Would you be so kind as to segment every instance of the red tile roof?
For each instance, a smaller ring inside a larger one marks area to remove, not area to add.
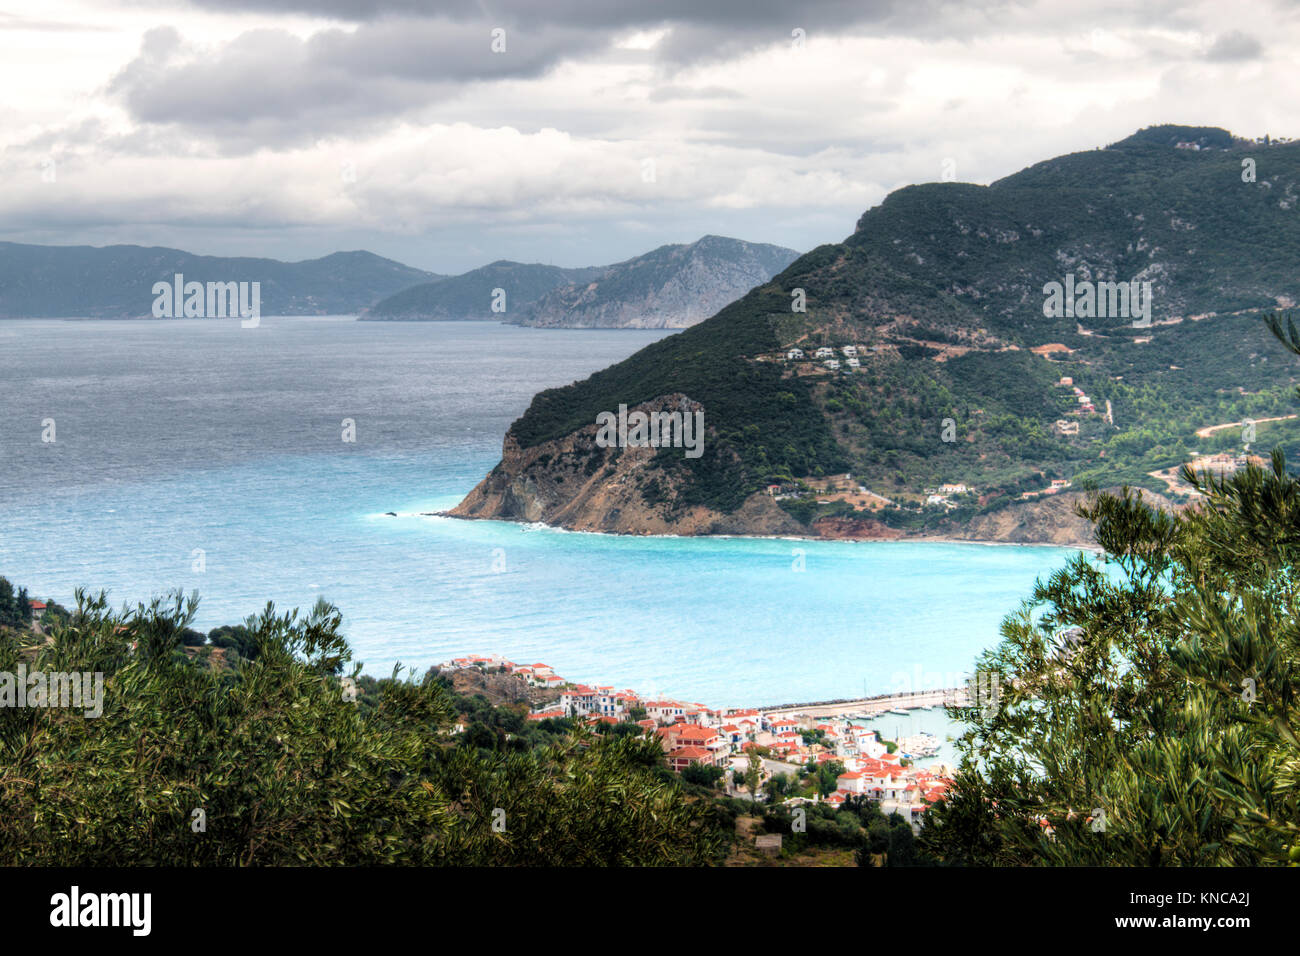
[[[668,756],[675,758],[700,759],[711,757],[711,752],[705,748],[693,746],[684,746],[674,748]]]

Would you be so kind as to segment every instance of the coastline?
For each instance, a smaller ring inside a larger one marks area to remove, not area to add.
[[[639,533],[624,531],[605,531],[585,529],[572,529],[539,521],[525,521],[509,518],[457,514],[449,510],[439,511],[398,513],[385,511],[384,516],[403,517],[434,517],[465,521],[486,522],[497,522],[519,526],[530,526],[558,533],[637,538],[732,540],[784,540],[793,541],[840,542],[852,544],[882,544],[925,543],[1003,547],[1074,549],[1097,554],[1105,552],[1095,541],[1085,542],[1077,539],[1063,542],[1037,541],[1022,541],[974,538],[963,538],[902,532],[894,537],[856,537],[809,534],[804,535],[782,534],[676,534],[656,532]]]

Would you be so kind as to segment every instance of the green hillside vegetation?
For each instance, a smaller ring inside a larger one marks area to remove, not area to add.
[[[957,290],[983,314],[991,329],[1028,345],[1042,344],[1074,329],[1073,319],[1050,320],[1041,315],[1042,285],[1072,270],[1080,278],[1131,279],[1156,262],[1153,320],[1179,315],[1275,307],[1278,294],[1296,298],[1300,280],[1292,270],[1300,244],[1293,204],[1300,193],[1300,144],[1263,145],[1214,136],[1215,147],[1196,151],[1173,148],[1155,140],[1199,135],[1196,128],[1168,127],[1142,133],[1109,147],[1048,160],[985,187],[957,183],[914,186],[899,190],[863,215],[848,242],[901,272],[945,290]],[[1242,159],[1255,159],[1257,182],[1242,182]],[[1098,328],[1125,323],[1098,319],[1088,324]]]
[[[757,477],[767,473],[806,474],[842,470],[848,462],[816,407],[807,385],[786,376],[777,364],[750,361],[747,356],[776,349],[777,339],[762,308],[776,309],[787,299],[765,286],[724,310],[719,316],[646,347],[631,358],[601,371],[578,385],[539,392],[523,417],[512,426],[512,433],[526,448],[562,436],[594,422],[598,412],[677,392],[705,404],[708,435],[703,456],[694,460],[664,451],[659,458],[665,468],[689,470],[695,479],[682,501],[719,504],[727,511],[736,508],[757,485]]]

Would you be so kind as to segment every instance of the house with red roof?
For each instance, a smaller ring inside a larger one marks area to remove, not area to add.
[[[669,700],[645,701],[644,706],[648,716],[663,724],[669,724],[686,718],[686,709],[684,705],[678,702]]]
[[[857,771],[848,771],[837,777],[836,792],[858,795],[864,795],[867,791],[867,785],[868,781],[866,775]]]
[[[628,699],[626,695],[615,691],[612,687],[600,687],[594,688],[584,685],[575,685],[561,694],[561,705],[570,716],[582,716],[593,714],[618,720],[626,715]]]
[[[730,751],[730,742],[715,730],[698,724],[676,723],[665,727],[658,728],[655,732],[660,739],[669,758],[670,767],[674,764],[673,758],[683,751],[691,751],[693,757],[687,762],[703,762],[718,766],[725,764]],[[704,751],[705,755],[702,759],[696,751]]]
[[[786,733],[793,733],[798,731],[800,727],[800,723],[792,719],[786,718],[776,720],[770,722],[767,729],[773,734],[779,736]]]
[[[667,755],[668,766],[672,770],[679,773],[684,770],[692,763],[700,763],[706,765],[713,765],[713,754],[706,748],[694,746],[677,747]]]
[[[543,711],[535,712],[529,714],[526,719],[532,721],[539,721],[552,718],[561,718],[565,717],[565,713],[559,708],[551,708]]]

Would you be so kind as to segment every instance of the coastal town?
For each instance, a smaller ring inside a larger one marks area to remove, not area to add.
[[[736,793],[754,756],[761,762],[759,789],[750,798],[763,795],[764,784],[778,774],[794,777],[830,763],[840,769],[832,791],[785,797],[785,805],[823,802],[835,808],[854,798],[871,800],[885,815],[897,813],[919,831],[928,808],[943,797],[954,773],[950,766],[933,761],[940,743],[932,734],[916,733],[891,742],[863,724],[884,713],[905,714],[908,710],[963,703],[966,695],[962,689],[888,695],[847,703],[770,708],[713,708],[701,703],[643,696],[631,690],[569,682],[544,663],[519,664],[499,656],[470,655],[436,665],[439,672],[466,670],[512,674],[531,687],[558,691],[528,714],[527,720],[569,719],[590,724],[635,724],[643,735],[657,737],[663,748],[668,768],[681,774],[694,764],[718,769],[727,793]]]

